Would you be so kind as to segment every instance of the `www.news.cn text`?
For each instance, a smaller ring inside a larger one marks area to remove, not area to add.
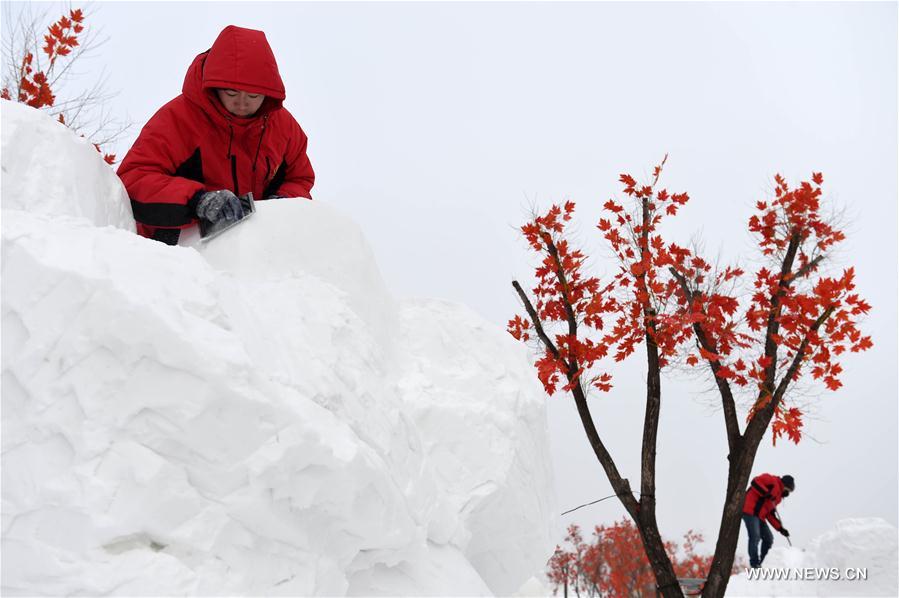
[[[816,567],[794,568],[783,568],[768,568],[746,569],[747,576],[749,580],[770,581],[864,581],[868,579],[867,568],[839,568],[835,567],[825,568]]]

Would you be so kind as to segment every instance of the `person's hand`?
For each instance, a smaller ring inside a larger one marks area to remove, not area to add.
[[[196,211],[198,217],[213,223],[223,219],[229,221],[240,219],[243,215],[243,208],[238,197],[234,193],[229,190],[219,190],[217,191],[212,191],[202,194],[197,204]]]
[[[788,530],[784,528],[778,530],[781,535],[788,538],[790,537],[790,534]]]

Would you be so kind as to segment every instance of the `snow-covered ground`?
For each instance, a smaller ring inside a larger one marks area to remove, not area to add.
[[[323,203],[300,200],[261,202],[254,217],[205,246],[170,247],[136,236],[122,185],[91,146],[40,112],[2,101],[2,594],[7,595],[484,595],[531,591],[555,545],[556,528],[543,393],[532,372],[526,349],[463,306],[438,301],[398,299],[385,288],[368,245],[355,222]]]
[[[899,553],[897,549],[897,528],[880,518],[860,518],[839,521],[833,529],[811,541],[807,547],[780,547],[771,549],[758,573],[763,577],[751,580],[745,571],[732,577],[727,590],[728,596],[899,596]],[[746,551],[741,542],[740,551]]]

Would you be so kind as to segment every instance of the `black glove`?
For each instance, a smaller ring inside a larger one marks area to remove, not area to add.
[[[238,197],[234,193],[229,190],[220,190],[203,193],[200,197],[196,207],[196,212],[198,217],[213,223],[223,219],[229,221],[240,219],[244,216],[243,208]]]
[[[778,530],[781,535],[788,538],[790,537],[790,534],[788,530],[784,528]]]

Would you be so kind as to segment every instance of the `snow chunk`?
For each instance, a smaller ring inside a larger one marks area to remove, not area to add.
[[[242,280],[255,282],[301,275],[312,275],[346,293],[353,311],[361,316],[367,325],[375,327],[381,338],[389,336],[387,328],[395,326],[395,320],[391,318],[395,312],[394,301],[383,282],[372,251],[360,230],[351,219],[328,205],[303,199],[257,202],[257,212],[249,219],[227,232],[221,241],[196,244],[196,248],[215,269],[230,273]]]
[[[104,162],[92,144],[46,114],[28,106],[6,100],[0,100],[0,154],[2,161],[2,205],[4,209],[17,209],[56,216],[62,215],[84,217],[97,226],[112,226],[131,231],[136,231],[126,190],[112,168]]]
[[[448,541],[465,548],[466,554],[496,594],[510,595],[534,572],[541,569],[547,559],[542,539],[553,535],[552,516],[556,506],[549,493],[532,491],[534,480],[551,480],[550,466],[545,450],[545,422],[542,390],[534,377],[523,346],[513,342],[506,332],[487,324],[466,307],[442,301],[410,301],[403,305],[401,323],[406,353],[400,387],[407,411],[411,413],[423,434],[427,454],[446,499],[451,503],[448,516],[433,520],[430,537],[436,541]],[[509,519],[513,512],[519,521]]]
[[[379,565],[355,575],[346,596],[437,596],[460,595],[460,588],[467,588],[463,595],[472,596],[492,596],[490,590],[470,564],[458,551],[446,546],[430,544],[425,549],[427,553],[423,558],[406,561],[394,567]]]

